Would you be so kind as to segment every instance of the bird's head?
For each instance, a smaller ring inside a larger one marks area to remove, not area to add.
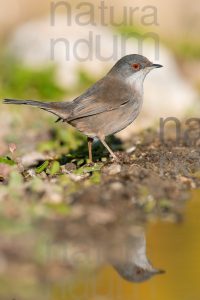
[[[114,266],[118,273],[125,279],[132,282],[142,282],[149,279],[153,276],[166,273],[165,272],[164,270],[155,269],[149,262],[144,268],[144,266],[140,266],[132,262],[125,262],[127,263],[122,263]]]
[[[132,54],[123,57],[115,64],[109,73],[112,75],[119,77],[126,81],[126,82],[134,85],[139,88],[143,85],[142,84],[147,74],[153,69],[162,67],[163,66],[159,64],[155,64],[151,62],[145,57],[141,55],[136,54]]]

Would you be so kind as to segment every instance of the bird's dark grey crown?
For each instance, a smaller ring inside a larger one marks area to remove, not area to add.
[[[129,54],[131,55],[127,55],[123,57],[116,63],[114,67],[119,67],[125,64],[130,64],[128,65],[136,63],[140,64],[143,68],[151,65],[152,63],[145,57],[141,55],[137,54]]]
[[[118,61],[117,62],[110,71],[109,73],[114,74],[119,74],[124,77],[127,77],[134,73],[132,72],[137,72],[138,70],[139,69],[135,70],[131,67],[135,64],[139,64],[140,67],[139,70],[143,69],[147,67],[150,67],[152,64],[147,58],[141,55],[137,54],[131,54],[123,57]]]

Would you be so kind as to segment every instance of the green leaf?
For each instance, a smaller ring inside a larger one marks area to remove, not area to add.
[[[101,175],[99,171],[95,171],[95,173],[94,171],[91,177],[90,180],[93,184],[99,184],[101,179]]]
[[[52,176],[59,172],[60,170],[60,163],[58,161],[54,161],[50,169],[50,173]]]
[[[0,163],[6,164],[12,166],[16,164],[15,161],[14,161],[9,157],[0,157]]]
[[[96,171],[100,171],[101,167],[102,169],[103,164],[95,164],[92,166],[83,166],[80,168],[74,171],[75,174],[80,175],[86,173],[94,172]]]
[[[77,161],[77,166],[80,166],[84,164],[85,160],[83,159],[81,159]]]
[[[36,173],[39,174],[43,172],[48,166],[49,165],[49,161],[45,161],[43,164],[36,168]]]

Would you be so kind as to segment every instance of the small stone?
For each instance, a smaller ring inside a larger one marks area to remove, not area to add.
[[[133,153],[136,149],[136,146],[133,146],[125,151],[129,154]]]
[[[105,168],[104,169],[104,170],[107,175],[112,175],[110,176],[118,174],[121,172],[121,165],[119,164],[113,164]]]
[[[61,166],[61,169],[64,174],[66,171],[70,172],[76,170],[76,165],[73,163],[68,163],[63,166]]]
[[[120,182],[114,182],[110,184],[110,188],[114,191],[121,191],[119,190],[123,189],[123,184]]]
[[[107,158],[106,157],[102,157],[101,160],[102,162],[106,162],[107,160]]]
[[[28,168],[27,173],[30,177],[36,177],[36,174],[34,169],[29,169]]]
[[[89,177],[90,176],[89,173],[87,173],[79,175],[68,172],[69,177],[72,181],[77,182],[79,182]]]
[[[37,165],[39,163],[37,162],[48,160],[49,157],[48,156],[38,152],[32,152],[27,154],[22,157],[20,163],[26,168]]]
[[[47,175],[44,171],[38,175],[42,180],[43,178],[43,180],[47,178]]]

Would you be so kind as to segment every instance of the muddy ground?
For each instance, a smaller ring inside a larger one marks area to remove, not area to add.
[[[108,250],[117,243],[121,244],[126,236],[131,233],[135,225],[144,225],[146,221],[153,220],[159,218],[175,222],[181,222],[184,215],[185,204],[190,198],[191,190],[200,188],[200,175],[199,150],[197,141],[198,131],[194,127],[192,140],[183,140],[177,145],[174,140],[174,131],[169,128],[165,143],[161,142],[158,131],[150,129],[137,135],[125,143],[113,138],[110,143],[121,163],[114,163],[106,151],[97,144],[94,148],[95,164],[89,164],[85,159],[86,150],[85,143],[81,144],[80,149],[67,156],[63,155],[56,156],[54,151],[37,152],[27,160],[27,155],[15,156],[15,145],[9,145],[11,162],[1,163],[1,184],[0,191],[1,201],[0,220],[1,237],[0,252],[2,259],[0,263],[2,267],[7,265],[6,273],[8,277],[16,274],[20,268],[24,277],[31,276],[39,280],[61,278],[67,269],[70,273],[74,266],[71,259],[63,262],[58,253],[67,247],[74,249],[85,249],[85,245],[100,248],[103,244]],[[53,245],[57,248],[53,256],[49,257],[49,249]],[[48,139],[53,135],[49,132]]]
[[[27,162],[27,158],[19,157],[15,159],[17,164],[13,166],[3,165],[1,177],[1,201],[3,205],[3,217],[8,218],[15,218],[19,220],[31,203],[35,210],[33,220],[37,221],[39,217],[45,222],[49,220],[63,221],[69,223],[75,220],[76,224],[80,222],[91,232],[91,225],[101,225],[118,226],[119,219],[126,223],[128,220],[152,218],[154,215],[179,221],[185,201],[190,197],[190,190],[200,187],[200,178],[199,171],[200,167],[199,156],[199,150],[197,142],[198,133],[196,128],[193,128],[193,140],[181,141],[178,146],[173,138],[174,130],[169,128],[165,143],[160,141],[159,132],[154,130],[148,130],[135,136],[124,144],[117,139],[112,139],[110,142],[113,149],[122,149],[116,153],[122,163],[115,163],[98,143],[94,148],[96,163],[90,164],[85,161],[86,150],[85,143],[71,156],[64,156],[54,159],[47,154],[36,153],[34,157]],[[68,225],[66,234],[70,236],[73,232]],[[41,208],[42,214],[37,215],[37,205]],[[19,208],[16,199],[21,202]],[[45,163],[42,157],[46,158]]]

